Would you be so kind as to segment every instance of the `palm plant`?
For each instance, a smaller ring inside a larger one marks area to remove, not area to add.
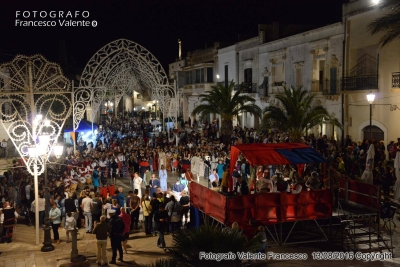
[[[247,243],[247,239],[240,230],[230,229],[230,231],[224,231],[220,228],[216,226],[208,224],[204,224],[197,229],[192,229],[186,232],[182,231],[173,236],[173,246],[170,250],[173,259],[178,263],[177,266],[206,266],[211,267],[216,266],[221,267],[226,266],[233,267],[243,265],[237,256],[235,260],[224,260],[220,261],[199,259],[200,252],[226,253],[231,252],[235,254],[238,252],[253,252],[257,247],[257,243],[253,240]]]
[[[270,106],[264,109],[264,115],[262,120],[261,129],[272,127],[274,127],[289,133],[290,139],[293,142],[300,142],[301,138],[303,137],[306,130],[314,126],[318,125],[323,121],[328,121],[341,128],[342,126],[337,119],[330,116],[326,108],[320,105],[312,106],[315,95],[308,92],[300,87],[296,89],[292,85],[290,89],[284,87],[284,92],[275,96],[275,98],[279,100],[282,106]]]
[[[383,10],[390,10],[391,12],[377,19],[370,23],[367,27],[368,30],[372,35],[383,32],[384,34],[380,40],[381,47],[382,47],[396,39],[400,37],[400,2],[397,0],[385,0],[380,7]]]
[[[200,121],[206,116],[213,114],[219,114],[221,117],[221,132],[223,136],[223,143],[229,143],[233,128],[232,124],[234,116],[238,116],[241,112],[247,112],[253,115],[260,116],[261,114],[261,110],[258,106],[254,104],[255,100],[254,98],[246,94],[242,94],[244,89],[244,88],[234,92],[234,83],[232,80],[227,87],[220,83],[212,87],[212,90],[200,95],[201,100],[201,104],[196,107],[192,112],[192,115],[200,114]]]

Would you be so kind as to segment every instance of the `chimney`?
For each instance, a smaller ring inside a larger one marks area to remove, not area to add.
[[[266,35],[267,25],[263,24],[258,24],[258,34],[259,38],[261,41],[261,43],[265,43],[266,41]]]
[[[179,50],[178,57],[179,55],[179,60],[183,59],[182,58],[182,56],[180,55],[182,55],[181,51],[182,53],[182,48],[181,41],[182,40],[178,39]]]
[[[275,40],[279,39],[279,22],[277,21],[273,21],[272,26],[272,39]]]

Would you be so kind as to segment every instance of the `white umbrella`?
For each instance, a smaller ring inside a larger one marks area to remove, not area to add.
[[[374,165],[374,159],[375,153],[374,146],[375,145],[371,144],[368,150],[366,158],[366,168],[361,177],[361,180],[366,183],[373,184],[373,176],[372,172]]]
[[[161,124],[158,120],[155,120],[150,123],[154,126]]]

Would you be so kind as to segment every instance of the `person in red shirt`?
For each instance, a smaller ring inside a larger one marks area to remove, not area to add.
[[[121,207],[120,209],[120,213],[121,212],[119,216],[122,220],[124,223],[124,228],[123,235],[121,239],[122,246],[125,254],[126,252],[127,254],[127,242],[129,238],[130,226],[131,222],[131,218],[129,214],[127,214],[124,207]]]

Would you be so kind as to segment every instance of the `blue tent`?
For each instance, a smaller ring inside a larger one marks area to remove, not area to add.
[[[88,121],[84,120],[81,120],[77,129],[76,132],[83,132],[92,131],[92,123]],[[72,126],[65,129],[64,132],[65,133],[73,132],[73,126]],[[99,127],[95,124],[93,124],[93,130],[97,130],[98,128]]]

